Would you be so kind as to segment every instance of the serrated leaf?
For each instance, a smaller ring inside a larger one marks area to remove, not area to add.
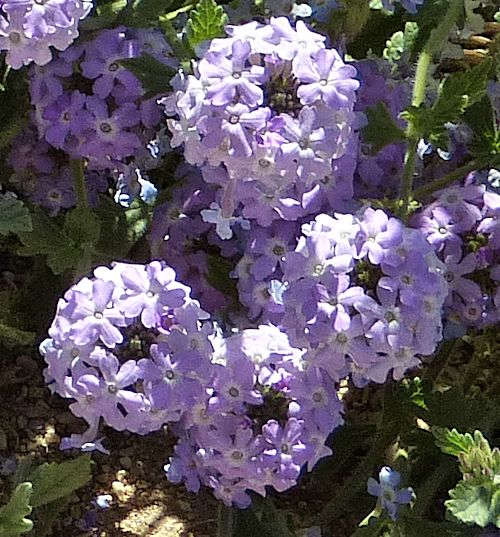
[[[137,58],[131,58],[118,61],[129,70],[138,78],[149,95],[154,96],[168,92],[170,88],[170,81],[175,74],[175,70],[167,66],[149,54],[144,54]]]
[[[370,144],[372,149],[372,153],[375,153],[387,145],[405,140],[405,132],[397,126],[391,116],[389,111],[384,103],[380,102],[376,106],[366,109],[365,113],[367,117],[368,123],[364,128],[362,132],[364,142]]]
[[[33,525],[32,521],[26,518],[32,512],[32,508],[30,504],[30,499],[32,492],[32,484],[27,482],[18,485],[14,491],[8,503],[0,508],[0,537],[16,537],[32,530]]]
[[[84,208],[76,208],[66,213],[63,229],[63,231],[74,243],[84,245],[94,245],[98,242],[100,235],[100,222],[97,216],[92,210]]]
[[[28,209],[24,205],[22,201],[9,194],[2,194],[0,197],[0,235],[6,235],[10,233],[28,232],[32,230],[32,220]]]
[[[224,35],[224,26],[226,25],[228,18],[222,7],[218,5],[214,0],[200,0],[195,9],[191,13],[190,17],[187,23],[187,37],[190,44],[193,48],[203,42]]]
[[[486,94],[481,100],[470,107],[466,110],[463,118],[466,124],[471,128],[473,135],[473,139],[469,147],[474,156],[479,156],[500,154],[500,132],[497,127],[493,108],[489,97]]]
[[[454,73],[448,76],[440,85],[438,96],[432,107],[409,107],[402,115],[405,119],[410,120],[421,137],[425,138],[438,147],[446,148],[447,138],[446,123],[459,121],[467,108],[480,101],[485,95],[488,81],[493,69],[493,60],[489,58],[467,71]]]
[[[32,215],[33,228],[31,232],[20,232],[18,235],[24,245],[17,251],[20,256],[47,255],[47,264],[55,274],[61,274],[66,270],[74,267],[78,261],[81,253],[80,249],[63,233],[63,231],[53,220],[40,210],[36,210]]]
[[[436,445],[440,448],[443,453],[457,456],[463,453],[467,453],[470,449],[474,447],[474,439],[469,433],[461,434],[455,429],[450,430],[450,429],[438,427],[432,427],[432,433],[436,440]]]
[[[40,466],[31,474],[30,479],[33,485],[33,491],[31,502],[33,507],[37,507],[51,503],[70,494],[77,489],[85,485],[91,479],[91,460],[89,455],[83,455],[73,460],[61,463],[46,463]]]
[[[451,499],[446,501],[445,505],[451,514],[457,519],[465,523],[472,523],[484,528],[489,524],[493,524],[500,528],[500,490],[494,491],[489,484],[461,481],[456,487],[449,492]]]

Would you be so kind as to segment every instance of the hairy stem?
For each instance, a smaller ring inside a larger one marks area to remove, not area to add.
[[[218,508],[217,527],[217,537],[232,537],[233,531],[233,511],[231,507],[227,507],[221,503]]]
[[[432,31],[428,40],[419,56],[416,72],[411,103],[413,107],[419,107],[424,103],[429,72],[433,57],[442,47],[448,36],[453,26],[458,18],[463,7],[463,0],[450,0],[450,4],[446,13],[439,25]],[[420,134],[415,125],[410,119],[406,130],[407,148],[405,156],[404,167],[401,183],[400,194],[407,210],[412,197],[413,183],[415,169],[417,148],[420,137]]]
[[[500,155],[492,155],[490,156],[476,159],[442,177],[415,190],[413,194],[414,199],[423,200],[431,194],[452,184],[456,181],[465,178],[470,172],[487,168],[494,168],[500,165]]]
[[[87,190],[85,182],[84,168],[84,164],[82,159],[72,159],[71,164],[75,193],[77,201],[77,207],[81,209],[88,209],[88,199]]]

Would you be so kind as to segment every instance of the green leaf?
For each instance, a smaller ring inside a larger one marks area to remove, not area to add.
[[[481,100],[470,107],[466,110],[463,119],[473,132],[473,138],[472,142],[469,146],[474,156],[479,156],[500,154],[500,132],[496,125],[495,114],[489,97],[486,94]]]
[[[10,233],[28,232],[32,230],[32,220],[28,209],[24,206],[23,202],[19,200],[11,194],[2,194],[0,197],[0,235],[6,235]]]
[[[228,18],[222,7],[218,5],[214,0],[200,0],[195,9],[191,14],[187,24],[187,37],[190,44],[193,48],[205,41],[224,35],[224,27],[227,22]]]
[[[170,81],[175,74],[175,70],[167,66],[149,54],[144,54],[137,58],[132,58],[118,61],[135,75],[140,81],[150,96],[154,96],[168,92],[170,88]]]
[[[32,492],[32,484],[27,482],[18,485],[14,491],[8,503],[0,508],[0,537],[16,537],[24,533],[30,532],[34,524],[30,520],[24,517],[32,513],[32,508],[30,505],[30,499]]]
[[[22,330],[15,327],[10,326],[0,321],[0,343],[5,347],[9,349],[24,346],[32,346],[35,342],[35,333]]]
[[[450,430],[450,429],[438,427],[432,427],[432,433],[436,440],[436,445],[440,448],[443,453],[457,456],[463,453],[468,453],[474,445],[474,439],[469,433],[461,434],[455,429]]]
[[[397,126],[391,116],[389,111],[384,103],[380,102],[375,106],[368,108],[365,112],[369,123],[364,128],[362,132],[364,141],[371,145],[372,153],[376,153],[385,146],[395,142],[405,141],[405,132]]]
[[[168,13],[171,9],[173,4],[173,0],[131,0],[126,6],[119,15],[118,19],[120,23],[130,27],[137,27],[142,28],[150,26],[157,26],[159,17]]]
[[[95,245],[99,240],[101,228],[99,219],[95,213],[91,210],[86,208],[75,208],[66,214],[63,228],[63,232],[76,244],[83,245]]]
[[[22,256],[47,255],[47,264],[55,274],[61,274],[66,270],[74,267],[78,261],[81,253],[80,249],[71,241],[57,224],[41,210],[37,209],[32,214],[33,228],[31,232],[22,232],[18,233],[23,245],[17,252]]]
[[[91,460],[89,455],[83,455],[73,460],[61,463],[46,463],[40,466],[31,474],[30,479],[33,484],[33,492],[31,502],[33,507],[37,507],[48,504],[54,501],[67,496],[77,489],[85,485],[91,479]]]
[[[446,501],[445,505],[450,513],[456,518],[462,522],[475,524],[483,528],[489,524],[493,524],[500,528],[500,490],[496,490],[489,484],[461,481],[456,487],[449,492],[451,499]]]
[[[447,133],[445,124],[449,122],[457,122],[468,108],[481,100],[485,94],[488,81],[493,69],[493,60],[489,58],[467,71],[454,73],[445,78],[440,86],[437,99],[431,107],[409,107],[401,116],[411,121],[420,136],[428,140],[436,146],[445,148],[447,143]]]

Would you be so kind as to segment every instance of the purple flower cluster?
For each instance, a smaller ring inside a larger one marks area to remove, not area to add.
[[[445,266],[444,276],[448,284],[449,292],[445,302],[444,314],[451,324],[467,327],[482,327],[500,322],[500,195],[484,185],[475,184],[473,173],[463,186],[459,185],[449,187],[436,193],[436,200],[413,218],[412,224],[424,234]]]
[[[319,459],[332,453],[325,443],[330,432],[342,423],[342,405],[338,398],[334,384],[326,373],[313,367],[304,370],[301,351],[290,347],[286,335],[273,325],[264,325],[256,329],[248,329],[227,339],[224,344],[224,365],[216,364],[214,368],[213,390],[206,399],[193,407],[174,428],[179,430],[180,440],[166,468],[168,479],[173,482],[184,482],[188,490],[197,492],[202,484],[212,488],[215,496],[227,505],[234,504],[242,508],[247,507],[251,501],[248,491],[253,491],[265,497],[267,486],[281,492],[294,486],[304,465],[310,471]]]
[[[145,381],[152,378],[154,367],[165,367],[168,354],[171,368],[175,369],[179,364],[192,365],[187,383],[197,376],[196,371],[200,370],[200,379],[207,356],[203,351],[209,345],[210,326],[204,327],[201,322],[209,316],[189,296],[189,288],[175,281],[175,272],[163,263],[155,261],[147,265],[115,263],[112,268],[100,267],[95,269],[93,278],[85,278],[69,289],[59,301],[55,318],[49,330],[50,338],[43,341],[39,349],[48,365],[44,376],[52,391],[64,397],[75,399],[70,408],[75,415],[84,419],[89,424],[89,430],[82,435],[75,435],[63,441],[63,447],[80,447],[94,441],[101,417],[107,425],[119,430],[127,430],[142,434],[158,429],[167,422],[179,419],[181,411],[180,401],[171,404],[168,409],[159,409],[154,403],[159,394]],[[189,370],[183,365],[185,376]],[[201,379],[198,388],[203,391]]]
[[[148,197],[148,184],[140,172],[157,166],[159,161],[147,143],[155,139],[162,116],[161,109],[154,98],[145,98],[146,92],[138,78],[120,63],[121,60],[136,58],[146,53],[170,66],[177,65],[170,48],[159,30],[150,30],[119,28],[101,31],[94,39],[71,47],[62,53],[47,66],[32,68],[30,79],[31,101],[34,107],[34,121],[40,137],[52,147],[62,151],[72,158],[86,158],[91,169],[108,170],[115,178],[118,188],[117,200],[126,204],[143,189],[143,199]]]
[[[448,291],[440,262],[421,232],[406,227],[397,219],[388,217],[383,211],[367,208],[357,217],[349,214],[319,215],[311,222],[302,226],[302,234],[294,251],[286,255],[283,271],[286,288],[282,296],[284,312],[280,325],[289,337],[291,344],[305,350],[304,361],[325,370],[335,382],[351,374],[355,384],[361,386],[370,381],[384,383],[390,370],[394,379],[400,380],[408,369],[420,365],[420,355],[431,355],[442,336],[441,327],[442,306]]]
[[[54,216],[62,209],[67,209],[76,206],[76,198],[74,190],[74,181],[67,157],[59,151],[54,150],[49,144],[38,138],[36,128],[30,124],[24,131],[13,140],[12,148],[8,158],[8,164],[13,168],[14,172],[9,178],[10,184],[32,202],[48,210],[50,215]],[[98,205],[98,193],[106,191],[109,187],[108,174],[103,171],[85,169],[85,181],[90,206]]]
[[[114,429],[146,434],[168,423],[180,439],[166,471],[173,482],[185,481],[188,490],[197,491],[202,483],[214,489],[214,495],[226,503],[246,507],[250,504],[249,489],[265,496],[267,485],[281,492],[294,485],[304,464],[310,470],[321,457],[332,453],[324,444],[330,432],[342,423],[342,405],[337,396],[335,385],[326,372],[314,367],[304,368],[301,351],[290,346],[286,335],[272,325],[246,330],[225,339],[214,328],[208,316],[190,296],[188,288],[176,281],[174,270],[155,260],[147,265],[116,263],[111,268],[97,267],[92,278],[85,278],[68,290],[59,302],[55,318],[49,330],[49,338],[42,342],[40,350],[48,365],[44,377],[54,393],[74,400],[70,406],[71,412],[87,421],[89,428],[85,433],[64,439],[61,448],[105,449],[97,437],[100,420]]]
[[[93,6],[92,0],[0,0],[0,51],[7,51],[6,61],[13,69],[18,69],[33,62],[39,65],[48,64],[52,58],[51,46],[60,51],[66,50],[78,36],[78,27],[79,21],[88,15]]]
[[[325,37],[313,32],[300,20],[293,27],[287,18],[273,18],[265,25],[253,22],[239,26],[227,26],[228,38],[213,40],[204,56],[195,66],[195,74],[189,76],[181,72],[173,79],[174,93],[163,100],[166,113],[173,117],[167,122],[172,135],[172,147],[183,146],[185,159],[192,164],[202,167],[204,180],[218,186],[217,203],[205,217],[207,221],[218,223],[226,238],[231,237],[227,230],[236,211],[240,210],[240,218],[252,220],[262,226],[268,226],[276,219],[294,220],[317,211],[326,198],[339,202],[352,197],[352,155],[356,155],[357,137],[355,131],[357,120],[353,108],[358,83],[355,68],[344,63],[337,51],[325,47]]]

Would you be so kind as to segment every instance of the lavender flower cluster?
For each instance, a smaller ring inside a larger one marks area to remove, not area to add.
[[[352,158],[357,146],[357,118],[353,110],[355,90],[359,87],[354,66],[345,64],[336,50],[325,48],[325,37],[311,31],[301,20],[293,27],[287,18],[278,16],[265,25],[255,22],[226,28],[229,38],[213,39],[207,51],[196,65],[194,75],[186,75],[181,71],[173,81],[174,93],[163,101],[166,113],[173,117],[167,121],[172,137],[172,147],[183,146],[186,161],[201,167],[205,181],[218,185],[217,201],[205,217],[209,222],[223,222],[232,218],[236,210],[240,209],[242,217],[267,227],[276,219],[293,220],[316,211],[328,197],[338,202],[352,198]]]
[[[431,356],[442,336],[442,307],[448,291],[443,273],[444,268],[420,231],[404,227],[398,219],[388,217],[382,210],[367,208],[357,217],[350,214],[318,215],[315,220],[302,226],[302,234],[294,251],[285,256],[283,269],[285,289],[282,296],[284,314],[279,324],[289,336],[291,344],[305,350],[304,360],[324,369],[335,382],[351,374],[355,385],[362,386],[371,381],[383,383],[392,369],[393,379],[400,380],[406,371],[420,364],[420,356]]]
[[[119,62],[147,53],[168,66],[177,65],[170,48],[160,31],[152,29],[129,29],[120,27],[102,31],[92,40],[73,46],[61,53],[47,65],[34,67],[30,72],[30,91],[33,108],[31,125],[14,141],[9,161],[15,172],[13,182],[34,202],[50,209],[54,215],[60,208],[69,208],[75,204],[72,177],[69,168],[69,159],[85,158],[89,194],[107,189],[110,181],[115,185],[116,201],[128,206],[137,195],[149,202],[156,194],[156,189],[147,177],[147,171],[159,165],[161,149],[156,142],[160,132],[161,110],[155,98],[145,98],[146,91],[137,77]]]
[[[0,51],[7,51],[6,61],[12,68],[18,69],[33,62],[39,65],[49,64],[53,56],[51,46],[60,51],[67,49],[79,35],[78,28],[79,21],[87,16],[93,7],[92,0],[0,0]]]
[[[445,265],[444,276],[448,284],[449,292],[445,302],[445,316],[455,330],[451,330],[451,335],[464,327],[475,327],[480,328],[500,322],[500,195],[491,188],[481,184],[475,184],[473,173],[463,186],[459,185],[449,187],[436,193],[436,200],[414,217],[413,223],[425,236]]]
[[[69,406],[72,412],[86,421],[89,427],[85,433],[64,439],[61,448],[105,449],[97,437],[100,420],[114,429],[146,434],[168,423],[180,439],[166,471],[173,482],[185,481],[188,490],[197,491],[202,483],[214,489],[214,494],[226,503],[246,507],[250,504],[249,489],[265,496],[268,485],[281,492],[294,485],[304,464],[311,469],[321,457],[332,453],[324,444],[329,433],[342,422],[342,406],[328,373],[312,367],[305,370],[301,351],[290,346],[285,334],[273,326],[262,326],[256,330],[245,330],[224,340],[196,301],[190,298],[189,289],[176,281],[174,271],[162,262],[154,261],[145,266],[121,263],[95,269],[93,278],[85,278],[69,289],[60,301],[47,339],[41,345],[40,350],[48,365],[44,375],[53,392],[75,401]]]

